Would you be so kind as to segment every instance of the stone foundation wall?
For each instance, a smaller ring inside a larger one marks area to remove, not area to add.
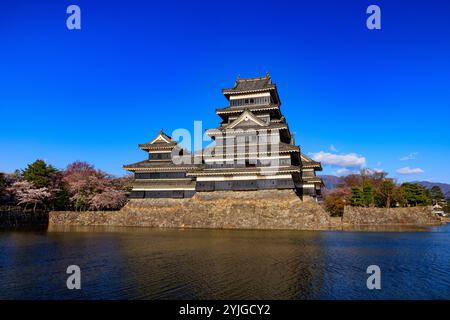
[[[371,208],[346,206],[344,209],[344,214],[342,220],[343,225],[420,225],[433,225],[440,224],[441,220],[437,215],[432,213],[432,207],[418,207],[392,208],[388,209],[384,208]]]
[[[321,230],[340,227],[330,219],[329,214],[311,198],[307,197],[302,201],[292,190],[261,190],[257,191],[218,191],[211,193],[196,193],[192,199],[131,199],[121,211],[71,212],[51,212],[49,219],[50,225],[97,225],[138,226],[180,228],[213,228],[236,229],[284,229],[307,230]]]
[[[32,228],[46,228],[48,224],[49,216],[47,212],[24,212],[19,209],[15,210],[0,210],[0,229],[9,229]]]
[[[443,223],[441,219],[432,213],[432,207],[388,208],[345,207],[343,218],[331,216],[318,204],[312,198],[306,197],[303,201],[291,190],[260,190],[258,191],[216,191],[211,193],[203,192],[196,193],[191,199],[131,199],[121,211],[99,211],[77,212],[64,211],[58,212],[49,212],[49,225],[98,225],[176,228],[207,228],[230,229],[280,229],[303,230],[346,230],[352,227],[364,226],[411,225],[417,226],[436,225]]]

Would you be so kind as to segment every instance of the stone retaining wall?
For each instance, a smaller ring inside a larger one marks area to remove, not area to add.
[[[174,228],[207,228],[230,229],[282,229],[305,230],[345,230],[356,226],[411,225],[417,226],[438,225],[444,222],[432,212],[431,207],[394,208],[390,209],[381,208],[345,207],[343,218],[331,216],[318,204],[312,198],[306,197],[303,201],[291,190],[263,190],[258,191],[218,191],[211,193],[196,193],[192,199],[131,199],[121,211],[99,211],[77,212],[64,211],[58,212],[50,212],[49,219],[49,225],[87,225],[132,226]]]
[[[16,210],[10,210],[6,211],[0,210],[0,229],[7,229],[30,228],[41,228],[45,229],[47,227],[48,223],[49,216],[47,212],[24,212],[18,209]]]
[[[384,208],[371,208],[346,206],[344,209],[344,214],[342,220],[344,227],[347,225],[435,225],[443,223],[441,220],[436,214],[432,213],[432,207],[412,207],[392,208],[388,209]]]
[[[291,190],[261,190],[240,192],[234,191],[217,191],[213,193],[196,193],[192,199],[131,199],[123,209],[119,211],[73,212],[50,212],[50,225],[101,225],[164,227],[175,228],[212,228],[235,229],[285,229],[308,230],[321,230],[333,228],[337,228],[325,210],[311,198],[307,197],[303,201]]]

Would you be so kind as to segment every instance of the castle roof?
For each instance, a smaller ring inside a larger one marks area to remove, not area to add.
[[[245,110],[249,110],[253,112],[279,110],[279,104],[268,104],[266,105],[256,105],[238,106],[234,106],[216,109],[216,114],[220,115],[225,114],[234,114],[244,112]]]
[[[272,83],[272,79],[268,73],[265,77],[247,78],[243,79],[237,78],[233,87],[229,88],[222,89],[222,92],[228,100],[232,95],[252,94],[257,93],[269,92],[274,100],[274,102],[279,103],[280,101],[277,90],[277,87],[275,83]]]
[[[223,94],[239,93],[243,93],[259,91],[265,91],[269,89],[275,89],[277,84],[273,84],[270,75],[267,75],[263,77],[250,78],[240,79],[241,78],[236,79],[234,86],[231,88],[222,89]]]
[[[302,153],[301,155],[302,165],[303,168],[313,168],[319,170],[319,171],[322,170],[321,163],[313,160],[307,156]]]
[[[308,183],[314,184],[318,184],[323,185],[323,180],[319,177],[316,176],[312,177],[304,177],[302,178],[303,182]]]
[[[221,148],[219,146],[218,151],[222,151],[221,155],[230,155],[232,154],[237,156],[242,155],[250,156],[251,155],[260,155],[275,156],[271,153],[280,153],[284,154],[294,152],[300,152],[300,147],[286,143],[281,142],[277,144],[277,149],[272,148],[272,144],[268,144],[266,150],[263,150],[261,146],[257,144],[252,145],[246,144],[241,146],[239,145],[234,146],[233,150],[228,150],[230,149],[226,145]],[[209,158],[208,153],[211,154],[211,157],[216,157],[220,154],[215,154],[216,147],[210,147],[205,149],[204,148],[205,158]]]
[[[258,131],[279,130],[288,130],[288,125],[285,123],[270,123],[272,124],[266,126],[254,125],[244,127],[234,128],[222,127],[218,127],[213,129],[209,129],[205,132],[209,135],[220,134],[237,134],[249,131]]]
[[[132,171],[149,171],[147,172],[156,171],[166,171],[164,170],[174,171],[181,170],[179,171],[190,169],[195,169],[199,167],[199,165],[193,164],[174,164],[172,160],[146,160],[135,163],[122,166],[125,170]]]
[[[147,143],[141,144],[139,144],[139,148],[143,149],[144,150],[170,150],[177,146],[177,142],[175,141],[169,136],[162,131],[164,130],[160,130],[158,134],[154,139]]]
[[[266,174],[280,175],[288,173],[296,173],[300,172],[300,168],[297,166],[275,166],[271,167],[250,167],[240,168],[236,167],[232,168],[210,168],[197,171],[188,171],[186,176],[214,176],[241,175],[245,175],[261,173]]]

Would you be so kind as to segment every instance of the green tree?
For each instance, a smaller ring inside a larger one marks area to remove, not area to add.
[[[351,205],[354,206],[364,206],[364,201],[363,192],[362,188],[358,187],[354,187],[352,188],[351,189]]]
[[[445,202],[445,197],[440,187],[438,186],[433,186],[429,191],[431,199],[433,200],[433,204],[440,204],[444,202]]]
[[[71,204],[69,188],[68,188],[67,184],[63,184],[60,189],[56,192],[54,199],[52,203],[53,210],[67,210],[70,208]]]
[[[403,197],[402,201],[404,205],[410,206],[427,205],[431,204],[432,200],[429,191],[420,185],[412,183],[403,183],[401,187]]]
[[[6,185],[6,181],[4,173],[1,173],[0,171],[0,189],[5,187]]]
[[[445,213],[449,214],[450,212],[450,199],[446,199],[446,204],[444,208],[443,209]]]
[[[49,187],[51,183],[51,175],[57,171],[53,166],[47,164],[42,160],[37,160],[33,163],[28,165],[26,169],[22,171],[23,178],[27,181],[32,183],[38,188]]]
[[[368,207],[373,205],[374,203],[374,190],[373,186],[369,184],[365,184],[362,189],[362,193],[364,206]]]
[[[0,195],[5,189],[7,184],[6,181],[4,173],[1,173],[0,171]]]
[[[394,200],[395,196],[396,187],[394,182],[393,181],[389,179],[390,180],[385,180],[381,182],[377,190],[376,191],[376,203],[378,207],[383,207],[390,208]]]

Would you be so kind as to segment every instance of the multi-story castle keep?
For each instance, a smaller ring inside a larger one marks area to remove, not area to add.
[[[190,198],[197,192],[209,192],[228,190],[293,189],[300,196],[311,196],[317,199],[321,194],[322,180],[316,176],[316,171],[321,170],[321,164],[312,160],[302,153],[300,147],[295,145],[294,138],[280,109],[281,104],[276,84],[272,83],[271,76],[257,78],[237,79],[233,87],[222,91],[230,105],[215,112],[222,120],[219,127],[205,131],[215,141],[215,145],[191,155],[162,131],[150,142],[138,146],[148,153],[148,159],[140,162],[124,166],[125,169],[134,173],[135,177],[131,198]],[[184,161],[174,161],[174,157],[184,157]]]

